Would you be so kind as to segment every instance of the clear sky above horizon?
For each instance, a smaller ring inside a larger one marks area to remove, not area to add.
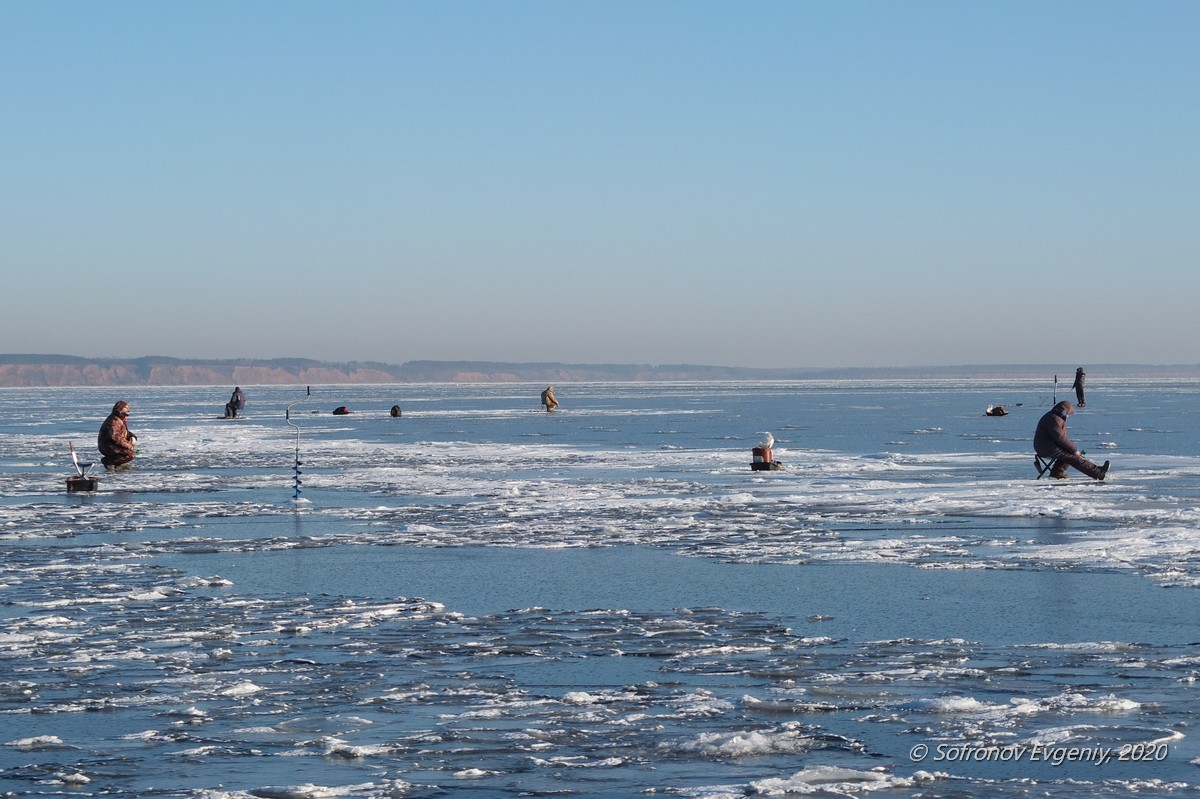
[[[0,352],[132,357],[498,360],[803,367],[1019,363],[1198,363],[1200,312],[1200,3],[1184,0],[1145,2],[630,2],[24,2],[0,1],[0,252],[4,275]]]

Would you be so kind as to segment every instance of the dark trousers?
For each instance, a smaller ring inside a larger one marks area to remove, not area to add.
[[[1051,473],[1051,477],[1060,479],[1065,477],[1068,467],[1072,467],[1093,479],[1100,479],[1101,467],[1081,456],[1072,453],[1056,455],[1057,460]]]

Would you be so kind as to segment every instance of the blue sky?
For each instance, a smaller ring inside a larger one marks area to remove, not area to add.
[[[96,356],[287,357],[398,362],[417,359],[708,364],[787,367],[1019,363],[1197,363],[1200,327],[1200,2],[623,2],[6,2],[0,5],[0,253],[5,276],[0,352]]]

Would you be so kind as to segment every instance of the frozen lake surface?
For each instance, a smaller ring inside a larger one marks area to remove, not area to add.
[[[23,796],[289,797],[744,796],[1190,796],[1200,794],[1197,677],[1200,672],[1200,382],[1108,380],[1092,375],[1088,406],[1070,419],[1071,434],[1093,460],[1114,462],[1107,482],[1034,480],[1031,431],[1053,400],[1050,384],[942,381],[559,385],[560,412],[541,413],[536,385],[321,386],[284,421],[284,407],[305,398],[304,387],[248,387],[244,419],[219,420],[230,388],[0,389],[0,792]],[[91,459],[98,425],[117,398],[129,401],[141,452],[133,471],[102,475],[96,494],[67,494],[68,442]],[[750,449],[767,429],[775,435],[779,472],[751,472]],[[303,463],[301,500],[293,500],[296,452]],[[1008,417],[984,417],[987,404],[1006,404]]]

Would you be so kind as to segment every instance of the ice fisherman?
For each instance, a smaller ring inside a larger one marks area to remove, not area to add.
[[[225,407],[225,418],[236,418],[238,414],[245,406],[245,397],[240,387],[235,387],[231,398]]]
[[[1085,406],[1085,400],[1084,387],[1086,375],[1082,367],[1076,369],[1073,386],[1077,399],[1077,404],[1080,408]]]
[[[559,403],[555,397],[553,387],[549,385],[541,394],[541,404],[544,405],[547,412],[552,412],[558,407]]]
[[[1107,459],[1101,467],[1084,458],[1082,453],[1067,435],[1066,419],[1073,413],[1075,407],[1068,401],[1064,400],[1059,402],[1039,420],[1034,437],[1034,450],[1040,457],[1055,459],[1051,477],[1059,479],[1065,478],[1068,466],[1073,467],[1091,478],[1103,481],[1111,465]]]
[[[102,456],[102,463],[108,471],[125,467],[133,461],[137,453],[136,446],[137,438],[128,428],[126,420],[131,407],[126,401],[118,401],[113,407],[112,411],[102,424],[98,434],[97,446]]]

